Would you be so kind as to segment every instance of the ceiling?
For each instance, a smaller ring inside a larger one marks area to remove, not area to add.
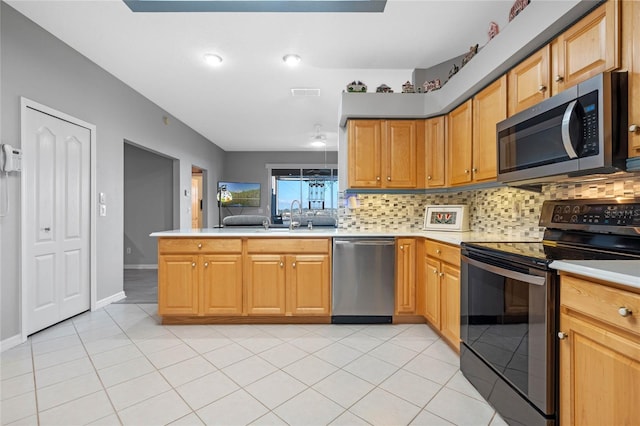
[[[359,80],[367,84],[369,93],[384,82],[400,93],[402,84],[411,78],[413,69],[430,67],[466,52],[471,45],[487,43],[490,22],[495,21],[502,29],[507,23],[513,0],[388,0],[383,13],[256,13],[252,12],[134,13],[120,0],[85,1],[81,0],[7,0],[10,5],[211,141],[226,151],[294,151],[319,150],[309,143],[318,130],[327,140],[326,150],[337,150],[338,115],[341,93],[350,81]],[[320,88],[320,97],[291,96],[291,88]],[[219,54],[223,59],[222,65],[214,68],[202,61],[205,53]],[[297,67],[288,67],[281,58],[288,53],[298,54],[303,60]]]

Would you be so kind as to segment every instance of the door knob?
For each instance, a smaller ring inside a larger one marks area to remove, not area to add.
[[[561,82],[565,79],[560,75],[556,75],[555,78],[555,82]]]
[[[560,331],[557,335],[560,340],[563,340],[567,338],[569,336],[565,333]]]
[[[633,312],[629,309],[625,307],[620,307],[618,310],[619,315],[623,317],[627,317],[631,315],[632,315]]]
[[[631,124],[629,127],[629,132],[632,133],[636,133],[640,132],[640,126],[636,124]]]
[[[541,92],[545,92],[547,89],[548,88],[544,85],[540,85],[538,91]]]

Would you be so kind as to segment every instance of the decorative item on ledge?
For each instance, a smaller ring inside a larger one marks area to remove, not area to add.
[[[354,93],[366,93],[367,89],[367,88],[366,84],[360,81],[353,81],[347,85],[347,92]]]
[[[393,93],[393,89],[387,85],[386,84],[382,84],[376,88],[376,93]]]
[[[462,60],[461,68],[462,67],[463,67],[477,54],[479,45],[477,43],[475,46],[471,46],[468,53],[465,54]]]
[[[449,79],[459,71],[459,67],[455,64],[453,64],[453,66],[449,72]]]
[[[413,84],[409,81],[408,81],[402,85],[402,93],[415,93],[415,90]]]
[[[423,85],[423,92],[426,93],[436,90],[440,89],[441,87],[441,83],[440,79],[435,79],[425,82]]]
[[[525,9],[530,2],[530,0],[516,0],[510,10],[509,17],[509,22],[511,22],[521,11]]]
[[[488,34],[489,40],[493,39],[499,32],[499,27],[497,23],[493,21],[490,24]]]

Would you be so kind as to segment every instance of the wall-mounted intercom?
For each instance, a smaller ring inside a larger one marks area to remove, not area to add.
[[[11,146],[12,145],[4,144],[2,146],[2,152],[3,156],[0,169],[6,173],[13,172],[20,172],[22,169],[21,165],[22,161],[22,150]]]

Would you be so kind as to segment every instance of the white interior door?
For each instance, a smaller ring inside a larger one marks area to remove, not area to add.
[[[23,180],[25,201],[23,215],[24,222],[23,283],[26,299],[26,331],[30,334],[89,309],[90,303],[90,166],[91,130],[31,108],[26,108],[25,133],[23,137]]]

